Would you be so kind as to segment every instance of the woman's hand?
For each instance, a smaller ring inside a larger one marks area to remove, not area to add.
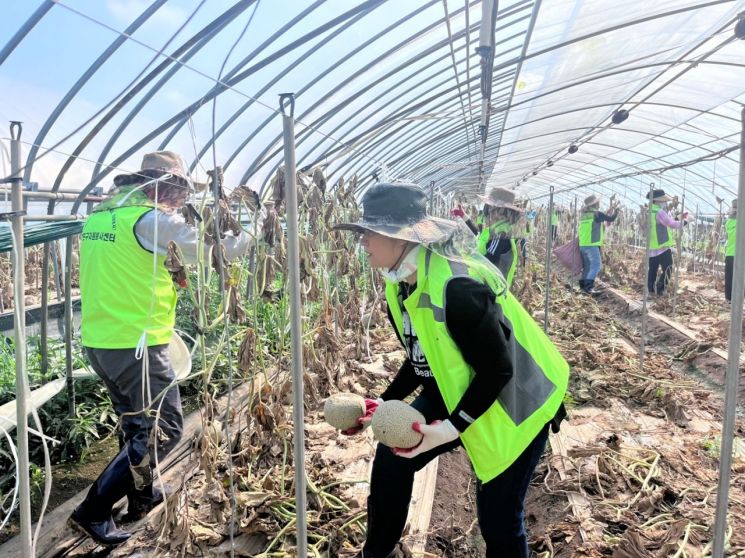
[[[423,435],[422,439],[418,445],[410,449],[400,448],[393,448],[393,453],[402,457],[411,458],[442,445],[455,441],[459,437],[460,433],[449,420],[441,421],[437,420],[428,425],[417,422],[412,423],[412,429],[417,432]]]
[[[347,435],[355,435],[365,430],[371,423],[373,414],[379,405],[383,403],[383,399],[372,399],[366,398],[365,401],[366,410],[364,415],[358,419],[358,426],[357,426],[341,431],[342,434]]]

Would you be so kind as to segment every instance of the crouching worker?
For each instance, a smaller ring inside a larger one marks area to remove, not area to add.
[[[163,500],[163,494],[152,484],[156,456],[161,460],[181,438],[183,421],[180,397],[168,351],[175,323],[176,290],[164,263],[169,242],[176,242],[187,262],[196,261],[198,246],[197,230],[186,223],[176,211],[184,205],[192,185],[181,157],[171,152],[164,151],[145,155],[139,173],[115,177],[115,195],[96,207],[87,220],[81,235],[80,262],[80,281],[82,312],[81,332],[83,345],[94,370],[106,385],[115,410],[119,416],[125,445],[96,480],[82,503],[75,509],[70,518],[71,525],[101,544],[118,544],[127,540],[131,534],[117,528],[112,517],[113,506],[124,496],[128,496],[128,515],[131,520],[141,517]],[[246,251],[250,238],[244,233],[239,236],[225,238],[226,255],[231,258]],[[154,423],[159,408],[159,421]]]
[[[371,266],[386,269],[386,297],[390,321],[405,349],[408,358],[380,399],[403,399],[422,387],[412,405],[425,416],[427,424],[412,423],[412,428],[424,435],[417,447],[405,450],[378,445],[372,469],[366,543],[357,558],[389,558],[403,555],[400,539],[404,528],[415,474],[436,456],[463,444],[478,478],[477,513],[489,557],[528,557],[527,537],[523,521],[524,500],[531,476],[542,454],[552,422],[557,427],[565,413],[562,403],[568,381],[569,367],[557,349],[507,289],[504,278],[494,265],[474,250],[471,233],[461,223],[426,216],[426,194],[414,184],[376,184],[362,197],[363,220],[335,227],[361,233],[361,242]],[[368,412],[356,432],[369,422],[379,402],[367,399]]]

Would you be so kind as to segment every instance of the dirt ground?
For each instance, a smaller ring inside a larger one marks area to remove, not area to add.
[[[92,484],[107,464],[118,452],[118,442],[116,436],[110,436],[93,445],[81,463],[61,463],[52,467],[53,480],[52,489],[46,511],[49,512]],[[19,532],[19,519],[16,513],[16,518],[0,532],[0,544],[14,537]],[[32,489],[32,517],[37,518],[39,513],[43,494],[43,480],[41,485]]]

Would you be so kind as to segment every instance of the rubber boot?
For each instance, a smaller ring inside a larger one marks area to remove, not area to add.
[[[585,291],[585,288],[586,280],[581,279],[578,281],[581,292],[582,291]]]
[[[137,521],[143,518],[153,509],[164,500],[164,493],[152,484],[141,490],[132,489],[127,494],[128,503],[127,512],[122,519],[123,522],[128,523]]]
[[[69,524],[74,528],[86,534],[99,544],[108,545],[116,545],[126,541],[130,537],[131,533],[118,529],[112,517],[113,506],[133,488],[133,480],[126,450],[123,450],[110,462],[91,487],[85,499],[73,512],[69,519]]]

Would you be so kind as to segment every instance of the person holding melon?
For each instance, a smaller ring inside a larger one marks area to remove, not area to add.
[[[379,400],[369,399],[359,426],[344,433],[360,432],[371,420],[380,401],[403,400],[421,387],[411,406],[421,412],[427,422],[414,422],[410,428],[422,434],[420,443],[412,448],[391,448],[379,443],[373,464],[368,509],[367,539],[357,558],[393,558],[407,555],[400,542],[412,493],[414,473],[438,455],[464,445],[478,480],[477,513],[489,557],[522,558],[529,556],[523,517],[524,498],[533,472],[543,452],[551,424],[556,429],[565,415],[563,403],[570,368],[557,349],[508,289],[503,275],[474,246],[472,233],[461,223],[427,216],[425,191],[413,184],[382,184],[371,186],[362,198],[363,214],[360,222],[339,224],[334,228],[358,233],[371,266],[384,269],[389,318],[408,356],[401,368]]]

